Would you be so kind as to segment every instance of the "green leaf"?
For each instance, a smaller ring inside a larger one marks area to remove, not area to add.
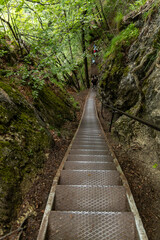
[[[158,165],[157,163],[152,166],[155,170],[158,166]]]

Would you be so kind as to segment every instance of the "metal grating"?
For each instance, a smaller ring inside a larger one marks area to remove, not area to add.
[[[76,150],[81,149],[88,149],[92,150],[90,149],[97,150],[108,150],[108,148],[105,144],[101,145],[103,144],[100,145],[94,144],[83,145],[85,144],[81,145],[83,144],[74,144],[72,147],[72,149],[78,149]]]
[[[93,140],[93,139],[97,141],[105,141],[105,139],[104,138],[99,136],[97,137],[90,136],[86,135],[81,136],[77,135],[76,140]]]
[[[70,154],[80,154],[95,155],[108,155],[109,153],[109,151],[107,150],[102,150],[88,149],[72,149],[70,152]]]
[[[67,161],[65,164],[64,169],[71,170],[116,170],[115,164],[111,162],[107,163],[108,162],[94,162],[76,161],[78,162],[74,161]]]
[[[136,232],[134,220],[132,213],[99,213],[77,212],[51,212],[49,219],[48,236],[48,240],[106,240],[135,240]]]
[[[64,170],[61,172],[60,183],[62,185],[106,185],[122,185],[119,174],[117,171],[111,170],[106,171],[100,170]]]
[[[76,155],[74,154],[70,154],[68,157],[68,161],[88,161],[97,162],[101,161],[100,162],[104,161],[109,162],[113,162],[113,157],[109,155],[89,155],[85,154],[87,155],[83,154]]]
[[[102,139],[92,138],[88,138],[90,139],[83,138],[85,139],[81,138],[81,139],[76,137],[74,141],[74,143],[84,142],[95,143],[99,144],[102,143],[106,144],[106,141],[105,140],[101,138]]]
[[[105,212],[103,211],[112,212],[125,212],[129,211],[129,208],[124,187],[120,186],[112,186],[108,187],[102,186],[74,186],[58,185],[56,191],[55,206],[55,210],[58,211],[92,211]]]

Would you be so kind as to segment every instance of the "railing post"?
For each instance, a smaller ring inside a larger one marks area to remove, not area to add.
[[[103,110],[104,106],[103,101],[102,99],[101,106],[101,115],[104,120]]]
[[[111,130],[112,126],[115,113],[114,109],[112,112],[112,115],[110,125],[109,132],[111,132]]]

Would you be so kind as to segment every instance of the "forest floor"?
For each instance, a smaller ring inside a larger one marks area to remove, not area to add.
[[[109,142],[115,154],[126,177],[130,186],[131,191],[133,195],[140,215],[149,240],[160,240],[160,207],[159,209],[160,203],[160,186],[158,183],[160,182],[160,178],[158,169],[153,169],[151,165],[149,169],[148,166],[150,164],[145,157],[146,152],[143,152],[145,158],[142,158],[142,154],[139,154],[139,157],[137,157],[139,151],[146,151],[143,149],[139,149],[135,146],[131,146],[130,148],[126,148],[117,138],[115,138],[113,134],[109,133],[109,125],[111,118],[111,113],[106,109],[103,111],[104,119],[102,118],[101,113],[101,104],[97,99],[97,107],[98,113],[100,120]]]
[[[57,136],[56,146],[54,147],[53,151],[50,151],[48,159],[44,166],[43,172],[38,176],[36,181],[33,184],[31,188],[27,193],[24,198],[18,216],[18,221],[16,220],[13,224],[12,228],[13,230],[19,227],[19,223],[23,217],[24,221],[23,224],[24,230],[22,233],[13,235],[5,239],[8,240],[34,240],[37,238],[38,232],[41,222],[45,208],[48,197],[54,177],[61,163],[67,149],[77,129],[83,110],[84,105],[88,92],[88,90],[81,91],[80,93],[76,93],[71,90],[69,92],[79,104],[81,110],[77,112],[77,119],[73,122],[67,122],[63,127],[62,132],[66,132],[65,133],[65,137],[59,137]]]

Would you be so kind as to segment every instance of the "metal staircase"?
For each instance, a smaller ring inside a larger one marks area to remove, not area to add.
[[[51,207],[51,212],[46,214],[47,224],[46,230],[47,234],[42,234],[45,217],[43,219],[38,239],[39,240],[45,239],[50,240],[139,240],[148,240],[140,218],[131,195],[130,190],[126,189],[125,177],[122,176],[121,170],[117,171],[120,168],[117,162],[115,162],[107,144],[96,114],[94,100],[94,93],[92,92],[87,101],[83,118],[70,150],[63,165],[62,171],[59,173],[60,177],[55,188],[51,191],[54,198],[54,201]]]

